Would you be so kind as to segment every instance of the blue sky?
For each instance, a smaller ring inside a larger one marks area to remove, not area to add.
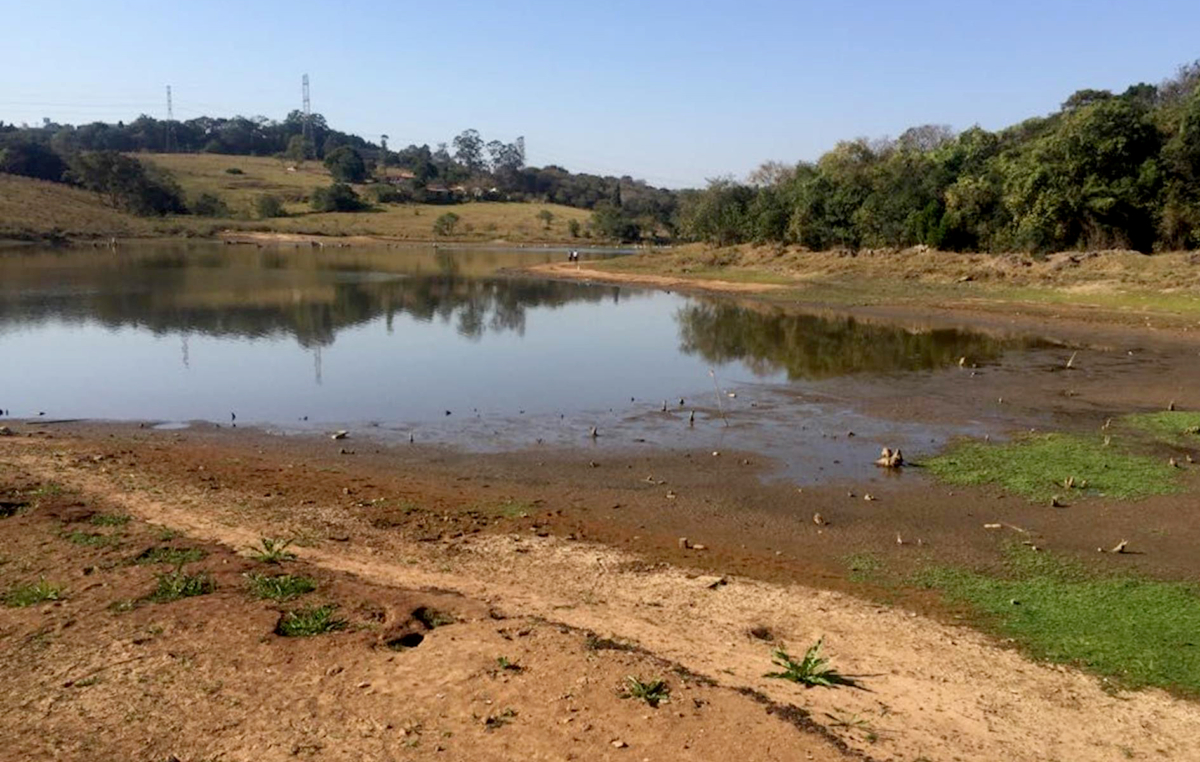
[[[165,85],[173,85],[176,118],[241,113],[279,118],[300,105],[300,75],[310,74],[313,106],[336,127],[375,139],[386,132],[394,145],[446,141],[466,127],[478,128],[486,139],[526,137],[531,164],[559,163],[575,171],[630,174],[660,185],[685,186],[724,174],[744,175],[764,160],[814,159],[841,138],[893,136],[921,122],[996,128],[1055,109],[1071,92],[1084,87],[1119,89],[1138,81],[1158,82],[1200,55],[1200,1],[1156,1],[864,2],[667,1],[549,2],[348,2],[194,0],[190,2],[44,2],[0,0],[6,38],[0,53],[0,121],[37,123],[44,115],[63,122],[130,119],[143,112],[165,117]]]

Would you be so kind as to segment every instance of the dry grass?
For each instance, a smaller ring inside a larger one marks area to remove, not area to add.
[[[446,240],[542,242],[570,240],[569,221],[573,219],[585,224],[591,214],[587,211],[553,204],[480,202],[448,206],[421,204],[380,204],[373,211],[358,213],[313,213],[306,203],[313,190],[331,184],[332,178],[320,162],[312,161],[298,163],[271,158],[201,154],[156,154],[139,157],[153,162],[172,172],[190,200],[202,193],[211,193],[224,200],[234,215],[248,220],[253,218],[253,203],[260,195],[271,194],[282,198],[289,217],[254,221],[254,228],[286,233],[341,236],[358,235],[413,240],[438,239],[433,233],[434,219],[450,210],[461,217],[454,235]],[[538,214],[548,210],[553,216],[548,230]],[[242,174],[229,174],[226,169],[240,169]],[[361,194],[366,186],[354,186]]]
[[[50,238],[90,238],[211,237],[228,230],[335,236],[368,236],[410,241],[438,240],[479,242],[500,241],[523,243],[585,243],[570,236],[569,221],[588,222],[589,211],[552,204],[483,202],[445,206],[422,204],[379,204],[371,211],[355,213],[313,213],[306,202],[314,189],[331,184],[332,179],[321,163],[311,161],[296,165],[273,158],[203,154],[150,154],[137,157],[165,168],[175,176],[190,203],[203,193],[215,194],[229,206],[230,219],[183,216],[144,219],[108,207],[96,194],[63,185],[0,174],[0,239],[31,240]],[[254,201],[266,193],[282,198],[288,217],[256,220]],[[441,238],[433,234],[434,220],[448,210],[461,217],[453,236]],[[538,215],[545,210],[553,215],[549,229]],[[239,169],[241,174],[229,174],[226,169]]]

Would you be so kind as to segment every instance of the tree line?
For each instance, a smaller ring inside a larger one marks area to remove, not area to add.
[[[276,157],[292,161],[321,160],[336,182],[311,198],[315,211],[359,211],[370,206],[351,186],[370,182],[368,199],[377,203],[456,203],[477,199],[551,202],[595,211],[591,228],[599,238],[624,240],[669,239],[676,234],[677,194],[631,178],[572,173],[559,166],[527,167],[523,137],[510,142],[484,139],[476,129],[466,129],[449,142],[390,150],[384,135],[378,143],[330,128],[322,114],[313,114],[306,132],[304,114],[295,110],[280,122],[261,117],[201,118],[168,122],[144,115],[128,123],[94,123],[77,126],[48,122],[35,127],[0,124],[0,172],[75,184],[97,191],[114,206],[141,214],[194,213],[216,216],[229,212],[218,198],[207,194],[187,204],[169,174],[131,158],[131,154],[175,151]],[[259,212],[262,217],[282,214],[279,204]]]
[[[1073,249],[1128,248],[1146,252],[1200,247],[1200,60],[1159,85],[1137,84],[1118,94],[1105,90],[1082,90],[1069,97],[1057,112],[993,132],[975,126],[956,135],[946,127],[928,125],[910,129],[894,140],[857,140],[841,142],[814,162],[764,164],[744,182],[723,178],[710,181],[706,189],[681,193],[678,230],[683,237],[723,245],[751,242],[800,245],[814,250],[927,246],[949,250],[1038,252]]]

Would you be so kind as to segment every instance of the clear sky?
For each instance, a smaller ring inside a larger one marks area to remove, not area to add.
[[[1069,0],[830,2],[663,0],[441,2],[226,0],[163,1],[0,0],[5,30],[0,55],[0,120],[11,122],[128,120],[142,113],[165,117],[165,85],[173,85],[176,118],[241,114],[279,118],[300,105],[302,73],[311,77],[313,107],[336,127],[375,140],[385,132],[394,146],[445,141],[470,126],[492,140],[526,136],[530,164],[557,163],[575,171],[629,174],[666,186],[694,185],[721,174],[743,176],[763,160],[814,159],[841,138],[893,136],[921,122],[996,128],[1055,109],[1071,92],[1086,87],[1120,89],[1138,81],[1158,82],[1200,55],[1200,0]]]

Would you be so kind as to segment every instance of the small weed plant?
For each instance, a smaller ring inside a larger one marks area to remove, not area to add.
[[[854,681],[850,678],[838,673],[820,653],[823,643],[823,637],[807,649],[801,660],[797,661],[783,648],[776,649],[773,654],[773,663],[783,671],[766,673],[764,677],[788,680],[809,687],[832,687],[840,685],[855,685]]]
[[[249,590],[256,598],[280,601],[287,601],[295,599],[316,589],[316,583],[310,578],[301,576],[285,575],[270,576],[259,574],[249,574],[247,577]]]
[[[178,566],[199,561],[207,557],[207,552],[199,548],[182,548],[166,546],[160,546],[147,549],[140,554],[134,559],[134,563],[140,565],[149,565],[166,564]]]
[[[192,574],[186,573],[181,568],[177,568],[171,572],[157,575],[157,588],[148,598],[155,603],[166,603],[190,597],[205,595],[215,591],[216,585],[212,578],[206,573]]]
[[[665,680],[658,678],[645,681],[633,675],[626,677],[624,692],[620,695],[624,698],[633,698],[643,701],[653,708],[657,708],[659,704],[669,701],[670,689]]]
[[[320,606],[311,606],[283,613],[276,627],[276,634],[286,637],[308,637],[328,633],[345,629],[349,625],[346,620],[335,617],[336,605],[332,604],[328,604]]]
[[[294,540],[288,539],[261,538],[258,546],[251,549],[251,557],[261,562],[271,564],[279,564],[296,559],[296,554],[288,550]]]
[[[6,606],[14,608],[22,608],[32,606],[43,602],[60,600],[64,597],[65,589],[41,577],[37,583],[22,585],[13,588],[3,596],[3,601]]]

